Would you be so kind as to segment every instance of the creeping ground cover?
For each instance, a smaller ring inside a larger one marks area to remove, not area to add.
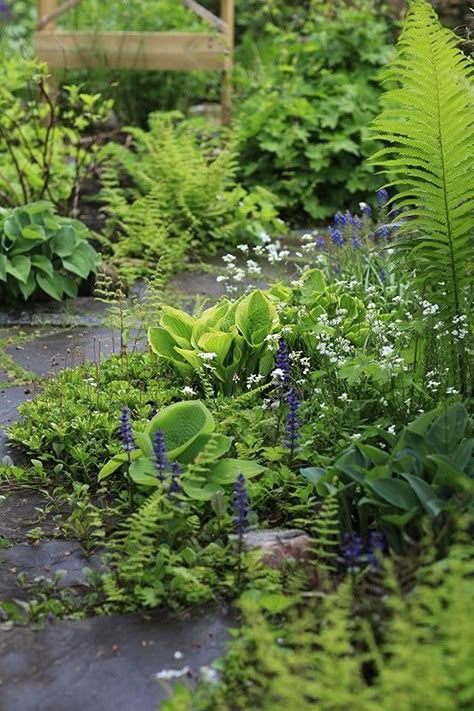
[[[25,629],[33,644],[62,628],[76,641],[89,628],[101,642],[88,657],[86,673],[119,668],[121,701],[164,711],[305,710],[469,711],[474,705],[473,640],[474,319],[473,314],[474,178],[474,65],[453,31],[444,27],[428,0],[410,0],[403,20],[366,2],[310,3],[260,6],[247,0],[237,23],[241,60],[235,80],[242,83],[255,36],[265,35],[261,56],[279,57],[260,95],[247,84],[231,130],[170,110],[150,112],[146,126],[115,126],[111,103],[72,85],[50,103],[58,124],[43,121],[32,150],[22,138],[21,117],[44,105],[23,97],[26,84],[45,94],[43,69],[29,60],[9,100],[17,138],[8,148],[11,172],[1,173],[4,116],[0,121],[0,298],[34,317],[13,336],[0,332],[0,367],[7,380],[23,366],[15,388],[26,382],[34,328],[44,329],[40,359],[51,356],[58,333],[37,320],[38,302],[88,294],[89,319],[104,319],[95,331],[87,319],[74,329],[77,299],[70,301],[72,326],[64,360],[52,356],[53,377],[33,376],[17,419],[8,425],[9,454],[0,460],[0,512],[10,511],[0,527],[0,658],[18,654],[16,639]],[[20,538],[16,519],[31,499],[38,524]],[[195,632],[208,616],[226,627],[225,642],[214,648],[216,626]],[[290,221],[303,214],[312,218],[311,227],[292,232],[279,215]],[[0,698],[19,682],[0,667]],[[81,680],[73,692],[92,705],[106,696],[91,696]],[[129,623],[139,632],[129,663],[126,648]],[[174,287],[187,277],[193,289],[188,300]],[[70,644],[79,672],[82,641]],[[54,129],[63,158],[48,149]],[[100,10],[92,1],[74,14],[79,25],[87,8]],[[165,4],[171,20],[189,16]],[[206,283],[196,261],[207,256]],[[48,669],[50,687],[57,694],[55,671]],[[113,633],[95,631],[108,619]],[[187,260],[188,271],[168,279]],[[115,703],[113,682],[105,705]],[[41,559],[41,575],[28,574]],[[56,161],[64,167],[64,180],[55,171]],[[29,564],[16,565],[18,550]]]

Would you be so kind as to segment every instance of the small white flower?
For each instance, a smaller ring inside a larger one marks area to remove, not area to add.
[[[198,357],[205,361],[211,361],[217,358],[217,354],[213,352],[200,352],[202,353],[198,353]]]
[[[392,425],[387,428],[387,432],[393,435],[397,434],[396,433],[396,429],[394,425]]]
[[[171,669],[163,670],[155,675],[155,678],[159,680],[170,680],[179,678],[186,675],[190,672],[190,666],[186,666],[179,670],[175,669]]]
[[[193,396],[197,395],[196,391],[191,387],[189,386],[185,386],[181,389],[181,393],[186,396]]]
[[[359,433],[355,433],[350,436],[350,439],[356,441],[360,439],[362,435]]]
[[[338,397],[338,401],[339,400],[343,402],[351,402],[347,393],[343,393]]]

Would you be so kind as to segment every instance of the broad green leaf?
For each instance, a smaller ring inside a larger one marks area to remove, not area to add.
[[[319,467],[309,467],[300,469],[300,473],[309,481],[315,485],[317,485],[327,474],[327,470]]]
[[[6,281],[7,276],[6,267],[6,263],[7,259],[5,255],[1,254],[0,255],[0,281]]]
[[[187,344],[190,344],[192,331],[194,324],[194,318],[184,311],[176,309],[167,305],[162,305],[162,311],[163,313],[160,320],[160,325],[168,331],[173,337],[177,337],[185,340]]]
[[[30,297],[35,290],[37,286],[36,280],[34,274],[31,272],[26,283],[18,282],[17,281],[17,285],[25,301]]]
[[[203,335],[199,340],[198,346],[202,350],[209,353],[216,353],[217,357],[217,362],[224,363],[225,360],[233,343],[234,337],[232,333],[209,332]]]
[[[152,460],[142,457],[132,462],[129,468],[129,474],[134,483],[139,485],[156,487],[160,485],[160,481],[156,475]]]
[[[254,290],[237,305],[235,313],[235,323],[241,334],[250,345],[259,346],[264,342],[266,336],[273,332],[279,321],[278,315],[275,306],[263,292],[259,290]]]
[[[59,274],[54,274],[50,276],[41,273],[37,273],[36,276],[37,283],[44,292],[56,300],[61,301],[64,292],[62,276]]]
[[[97,255],[94,249],[87,242],[82,242],[77,246],[72,254],[62,259],[62,264],[65,269],[75,274],[83,279],[86,279],[90,273],[95,271],[96,267]]]
[[[223,485],[235,483],[240,473],[246,478],[252,478],[262,473],[266,468],[252,461],[236,459],[224,459],[209,467],[208,479],[209,483]]]
[[[99,482],[110,476],[113,473],[127,463],[130,455],[130,460],[133,461],[143,456],[139,450],[134,450],[128,454],[124,452],[119,453],[115,455],[103,466],[99,472],[98,477]]]
[[[30,258],[23,255],[18,255],[9,259],[7,258],[5,265],[6,272],[22,283],[26,284],[31,270],[31,262]]]
[[[148,341],[151,348],[154,353],[164,358],[171,360],[182,360],[181,356],[178,355],[175,350],[176,342],[167,330],[162,327],[151,327],[148,332]]]
[[[365,484],[381,498],[396,507],[404,510],[409,511],[418,506],[418,499],[410,486],[405,482],[395,479],[377,479],[367,481]]]
[[[463,404],[456,402],[448,407],[444,408],[442,412],[429,428],[427,435],[428,442],[439,452],[448,453],[455,449],[462,437],[466,428],[468,417],[467,411]]]
[[[408,474],[401,475],[406,479],[413,489],[426,512],[435,518],[443,510],[444,506],[443,501],[439,499],[434,489],[426,482],[422,479],[416,476]]]
[[[177,457],[189,447],[199,435],[213,432],[215,428],[215,422],[210,412],[200,400],[194,400],[172,404],[161,411],[151,420],[147,427],[146,431],[149,435],[158,430],[163,431],[168,456],[172,459]]]
[[[53,237],[51,246],[54,254],[55,254],[62,258],[68,257],[72,255],[78,244],[78,240],[73,226],[69,224],[65,224],[59,229]]]
[[[133,434],[134,441],[138,449],[142,452],[144,456],[149,458],[153,457],[153,447],[151,439],[148,433],[144,432],[138,432],[134,431]]]
[[[47,274],[49,276],[53,276],[53,266],[50,260],[46,257],[42,255],[34,255],[30,257],[32,266]]]
[[[29,240],[33,240],[42,242],[46,239],[46,235],[43,227],[39,225],[32,225],[27,225],[21,229],[21,234],[23,238]]]
[[[182,484],[182,489],[188,497],[194,500],[207,501],[211,501],[216,494],[225,494],[224,490],[222,487],[215,484],[208,484],[201,486],[198,482],[184,481]]]
[[[232,442],[232,438],[219,434],[211,433],[209,434],[202,434],[197,437],[192,444],[181,453],[177,458],[178,461],[183,464],[189,464],[195,461],[208,443],[212,439],[215,445],[215,458],[216,460],[228,452]]]

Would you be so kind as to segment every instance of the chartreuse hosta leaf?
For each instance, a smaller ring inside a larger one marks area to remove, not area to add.
[[[129,453],[120,453],[116,455],[104,465],[99,473],[99,482],[130,462],[129,475],[136,484],[144,486],[159,486],[161,481],[157,478],[153,454],[152,437],[154,432],[161,431],[165,439],[167,461],[179,461],[183,471],[182,488],[190,497],[202,500],[210,500],[214,494],[222,491],[221,487],[234,483],[239,473],[248,478],[255,476],[264,471],[263,467],[254,462],[243,460],[222,458],[230,449],[232,441],[229,437],[215,433],[215,422],[209,410],[199,401],[185,401],[168,406],[158,413],[142,432],[133,432],[136,449]],[[186,478],[186,467],[198,461],[204,451],[212,451],[211,459],[203,468],[208,471],[205,480]]]
[[[260,290],[255,290],[239,302],[236,308],[235,315],[235,323],[241,334],[250,345],[262,345],[267,335],[273,332],[275,326],[279,321],[277,312],[275,307],[271,300]]]

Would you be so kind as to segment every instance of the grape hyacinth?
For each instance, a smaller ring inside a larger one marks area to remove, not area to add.
[[[244,475],[240,473],[237,478],[234,489],[233,503],[234,511],[233,523],[240,542],[247,530],[248,524],[248,519],[249,507],[248,496],[246,488]]]
[[[290,388],[287,395],[287,400],[288,410],[286,424],[286,434],[285,445],[290,451],[293,454],[299,438],[299,423],[297,415],[300,406],[300,402],[294,389]]]
[[[350,532],[345,532],[343,539],[343,543],[341,548],[342,556],[347,567],[352,568],[356,567],[360,562],[364,551],[364,547],[360,536]]]
[[[387,203],[388,199],[388,193],[386,189],[382,188],[376,192],[376,196],[377,206],[382,207]]]
[[[153,433],[152,443],[153,445],[153,451],[155,466],[158,476],[161,481],[164,481],[167,464],[166,457],[166,449],[163,431],[158,430]]]
[[[384,551],[384,537],[382,533],[377,531],[368,531],[367,542],[365,547],[360,536],[349,531],[344,534],[341,550],[343,560],[348,569],[353,569],[366,563],[369,563],[372,570],[376,570],[379,566],[378,559],[378,553]]]
[[[123,407],[119,419],[119,438],[123,448],[126,453],[129,453],[135,449],[131,423],[130,411],[127,407]]]

